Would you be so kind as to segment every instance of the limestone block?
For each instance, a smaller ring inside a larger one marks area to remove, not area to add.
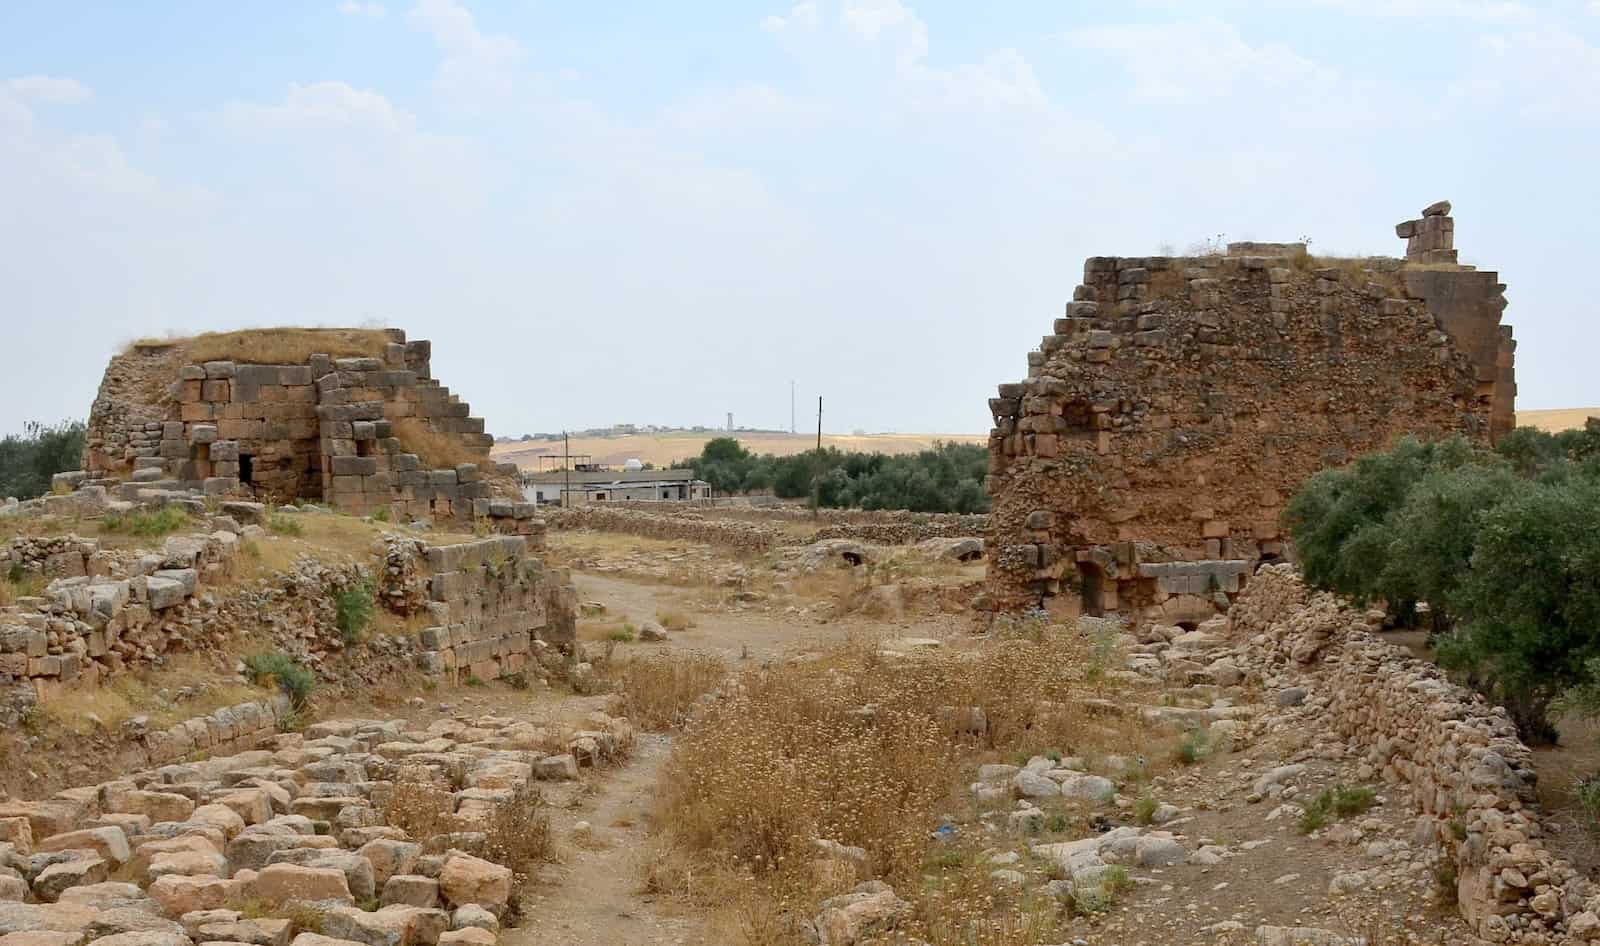
[[[113,869],[127,862],[132,857],[126,834],[118,827],[101,827],[68,832],[44,838],[38,843],[38,850],[42,852],[73,850],[91,850],[110,864]]]
[[[456,854],[446,861],[439,875],[440,892],[451,905],[474,904],[496,911],[504,908],[509,899],[512,875],[509,868],[467,854]]]
[[[65,890],[72,887],[106,882],[108,875],[108,864],[104,859],[86,853],[76,859],[50,864],[34,878],[32,887],[35,897],[44,902],[55,902]]]
[[[284,903],[296,901],[336,901],[351,905],[353,901],[344,872],[338,869],[305,867],[291,864],[277,863],[262,868],[252,883],[254,894],[264,900],[275,903]]]

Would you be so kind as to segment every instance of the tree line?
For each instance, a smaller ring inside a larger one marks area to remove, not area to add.
[[[50,491],[54,473],[80,469],[85,438],[85,427],[82,421],[64,421],[54,425],[27,422],[21,435],[11,434],[0,439],[0,501],[8,497],[31,499]]]
[[[1383,604],[1395,624],[1428,627],[1438,661],[1461,680],[1505,705],[1530,743],[1554,741],[1551,709],[1600,710],[1600,424],[1592,419],[1585,429],[1552,434],[1529,428],[1516,429],[1490,451],[1459,438],[1429,444],[1405,437],[1389,451],[1363,457],[1345,468],[1321,472],[1309,479],[1286,506],[1285,517],[1305,579],[1313,586],[1342,593],[1362,604]]]
[[[705,444],[700,455],[675,464],[691,470],[721,495],[770,493],[784,499],[812,499],[822,507],[972,513],[989,511],[989,500],[982,484],[988,468],[988,452],[985,446],[938,442],[931,449],[912,454],[850,453],[830,447],[789,456],[755,455],[732,437],[716,437]]]

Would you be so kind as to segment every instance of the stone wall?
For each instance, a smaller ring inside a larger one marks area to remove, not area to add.
[[[418,667],[431,674],[490,680],[526,671],[535,647],[569,650],[575,638],[576,593],[565,571],[547,569],[522,536],[505,536],[458,544],[436,546],[391,536],[386,545],[386,579],[379,591],[387,607],[400,613],[424,613],[432,624],[421,632]]]
[[[930,514],[899,511],[824,510],[815,520],[808,510],[716,510],[671,503],[629,503],[625,505],[590,505],[539,510],[550,527],[558,530],[593,529],[663,539],[683,539],[745,552],[762,552],[781,547],[805,545],[824,540],[845,539],[888,545],[909,545],[935,538],[964,538],[984,533],[988,517],[981,515]],[[825,523],[809,535],[784,528],[784,524],[819,522]]]
[[[135,717],[127,721],[126,733],[143,751],[145,765],[156,766],[180,762],[198,753],[221,755],[254,750],[279,732],[279,721],[289,716],[291,709],[288,697],[281,694],[271,698],[224,707],[204,716],[193,717],[166,728],[150,731],[144,717]]]
[[[1027,380],[1002,385],[990,404],[996,425],[990,435],[990,593],[995,606],[1007,610],[1038,605],[1077,588],[1104,589],[1116,583],[1094,562],[1093,549],[1115,558],[1119,543],[1143,543],[1163,550],[1155,560],[1256,562],[1286,556],[1278,518],[1287,499],[1311,473],[1390,445],[1401,434],[1440,437],[1458,434],[1483,442],[1508,424],[1513,393],[1510,339],[1498,323],[1504,304],[1495,275],[1443,263],[1419,264],[1393,259],[1317,260],[1297,244],[1232,245],[1228,254],[1193,258],[1091,258],[1063,318],[1030,356]],[[1085,601],[1090,611],[1123,602]]]
[[[1269,687],[1284,686],[1309,673],[1316,678],[1315,692],[1326,695],[1328,718],[1353,749],[1388,783],[1408,788],[1418,813],[1414,841],[1442,847],[1456,859],[1460,911],[1478,934],[1492,942],[1585,942],[1600,935],[1600,895],[1566,863],[1543,848],[1544,828],[1534,804],[1536,775],[1530,750],[1520,741],[1510,715],[1474,692],[1450,683],[1437,667],[1377,638],[1364,613],[1350,609],[1332,595],[1310,592],[1287,564],[1262,567],[1230,611],[1227,633],[1237,642],[1248,642],[1249,670]]]
[[[104,551],[97,540],[76,537],[16,537],[0,550],[0,569],[49,579],[39,595],[22,597],[0,611],[0,724],[12,724],[35,703],[59,698],[65,690],[92,688],[132,667],[158,665],[176,653],[223,650],[241,632],[259,633],[330,681],[381,678],[389,669],[413,666],[432,674],[455,673],[459,668],[487,680],[523,669],[535,644],[560,652],[571,651],[577,597],[566,571],[546,568],[537,554],[543,535],[510,535],[439,547],[392,533],[385,538],[386,558],[377,569],[357,563],[328,565],[305,556],[288,570],[239,586],[231,581],[242,540],[266,540],[259,526],[222,528],[229,519],[217,517],[215,531],[172,536],[157,550]],[[335,593],[370,584],[380,606],[398,615],[426,614],[432,623],[417,639],[370,634],[366,640],[348,641],[337,631]],[[335,659],[348,656],[357,665],[346,672]]]
[[[633,509],[591,505],[548,509],[541,511],[550,528],[560,530],[590,529],[624,533],[658,539],[683,539],[746,552],[763,552],[780,545],[795,544],[800,539],[785,534],[779,527],[740,521],[709,519],[699,516],[677,515]]]

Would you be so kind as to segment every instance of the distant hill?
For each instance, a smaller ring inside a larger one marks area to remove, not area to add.
[[[1541,410],[1520,410],[1515,413],[1518,426],[1531,426],[1553,433],[1564,430],[1582,428],[1587,418],[1592,416],[1600,417],[1600,407]]]
[[[570,448],[574,455],[591,454],[592,462],[617,466],[632,458],[661,467],[700,454],[705,443],[716,437],[733,436],[754,453],[787,456],[815,448],[816,435],[757,432],[728,434],[723,432],[702,432],[679,432],[611,437],[572,437]],[[936,441],[983,444],[987,442],[987,434],[907,434],[845,435],[823,434],[823,445],[854,452],[894,454],[912,453],[931,448]],[[539,456],[559,457],[564,449],[560,440],[516,442],[496,445],[491,452],[495,460],[513,462],[527,469],[537,469]]]

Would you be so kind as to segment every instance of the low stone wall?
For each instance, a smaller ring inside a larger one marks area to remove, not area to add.
[[[1334,727],[1390,783],[1409,786],[1418,811],[1415,840],[1438,845],[1455,856],[1459,909],[1478,935],[1492,942],[1548,943],[1587,942],[1600,939],[1600,898],[1592,885],[1542,846],[1543,827],[1534,804],[1535,775],[1530,750],[1520,741],[1509,715],[1474,692],[1450,683],[1437,667],[1377,638],[1364,613],[1346,607],[1335,596],[1309,591],[1288,564],[1261,567],[1229,613],[1230,636],[1250,641],[1256,672],[1264,677],[1311,674],[1319,678],[1318,689],[1330,695],[1328,710]]]
[[[632,509],[590,505],[545,510],[543,514],[550,528],[561,530],[590,529],[624,533],[659,539],[683,539],[750,552],[763,552],[781,545],[799,544],[801,540],[774,527],[745,522],[710,519],[687,515],[668,515]]]
[[[575,637],[576,594],[565,571],[547,569],[522,536],[502,536],[453,545],[436,546],[392,536],[386,546],[386,579],[380,591],[386,606],[402,613],[426,613],[432,624],[420,633],[419,667],[429,673],[490,680],[525,671],[536,647],[547,646],[568,650]]]
[[[126,723],[126,732],[143,750],[147,765],[157,766],[182,761],[200,752],[216,755],[237,753],[255,749],[277,733],[279,721],[290,713],[290,700],[281,694],[272,698],[225,707],[204,716],[195,717],[161,730],[149,731],[143,717],[135,717]]]
[[[893,511],[821,510],[821,517],[813,517],[810,510],[788,508],[749,510],[708,509],[671,503],[629,503],[625,506],[591,505],[540,510],[550,528],[570,530],[587,528],[664,539],[682,539],[750,552],[764,552],[778,547],[804,545],[831,539],[848,539],[882,545],[909,545],[935,538],[963,538],[981,535],[986,527],[985,515],[950,515]],[[808,522],[817,520],[829,522],[809,537],[782,529],[776,522]]]

